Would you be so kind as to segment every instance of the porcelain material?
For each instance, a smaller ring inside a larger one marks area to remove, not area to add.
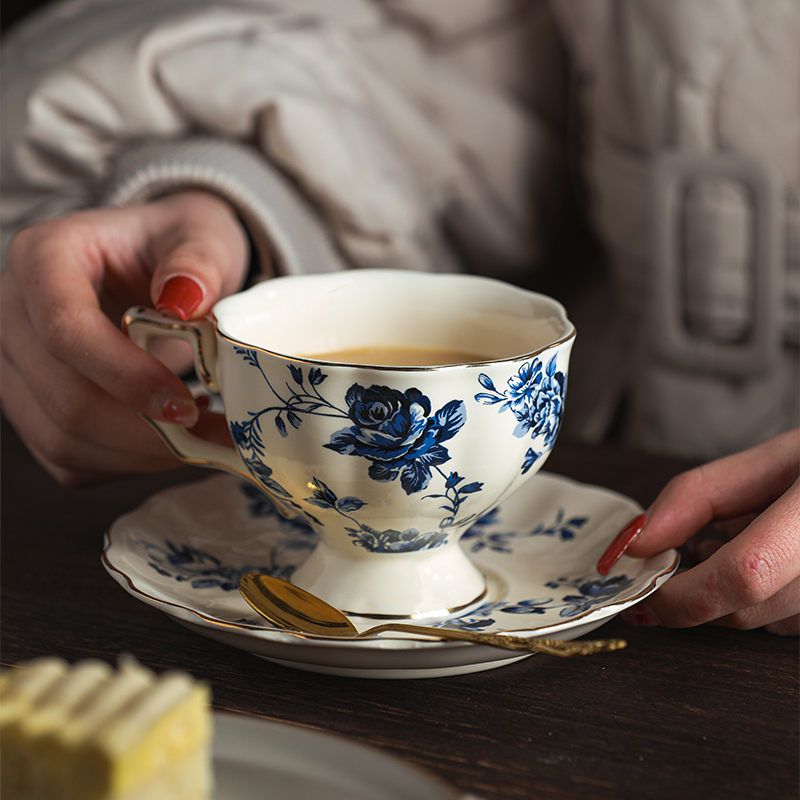
[[[486,579],[458,546],[460,535],[532,477],[546,460],[560,428],[574,329],[561,306],[552,299],[493,280],[461,275],[435,275],[394,271],[356,271],[339,274],[278,278],[218,302],[209,321],[182,323],[144,309],[132,309],[126,318],[129,336],[144,347],[152,336],[171,335],[189,339],[195,346],[197,372],[211,391],[220,391],[236,452],[204,442],[178,426],[155,423],[178,456],[191,463],[221,468],[246,477],[266,492],[285,515],[301,519],[318,533],[321,540],[310,557],[292,576],[293,582],[345,611],[376,617],[427,617],[465,607],[485,595]],[[485,361],[438,367],[377,367],[325,362],[312,354],[367,346],[441,347],[479,354]]]
[[[467,800],[460,792],[434,775],[405,763],[393,755],[329,734],[293,725],[227,713],[216,713],[214,719],[213,758],[216,800],[261,800],[266,796],[289,800],[320,798],[327,800],[460,800]]]
[[[283,519],[265,495],[249,483],[225,474],[156,494],[136,510],[118,519],[107,532],[103,561],[108,571],[129,593],[196,632],[287,666],[345,676],[373,678],[425,678],[481,671],[531,657],[490,647],[395,634],[367,640],[347,641],[285,632],[274,628],[250,609],[237,590],[240,575],[254,570],[289,580],[318,544],[318,535],[305,523]],[[485,599],[462,612],[429,623],[454,627],[570,640],[590,632],[657,589],[678,568],[674,550],[646,560],[623,557],[605,578],[594,570],[598,558],[624,524],[642,511],[635,502],[618,494],[543,472],[465,533],[458,548],[489,580]],[[351,617],[359,631],[371,626],[375,621]],[[617,658],[617,653],[592,658]]]

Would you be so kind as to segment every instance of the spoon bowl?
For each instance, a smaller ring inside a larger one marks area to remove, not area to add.
[[[400,623],[384,623],[359,632],[346,615],[311,593],[280,579],[258,573],[246,573],[239,578],[239,590],[246,602],[259,614],[276,626],[292,632],[346,639],[369,639],[385,632],[396,632],[414,634],[441,640],[464,641],[513,650],[567,657],[613,651],[626,647],[626,641],[622,639],[563,641],[500,633],[491,633]]]

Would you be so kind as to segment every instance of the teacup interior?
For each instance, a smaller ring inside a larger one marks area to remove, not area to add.
[[[438,275],[387,270],[362,270],[350,272],[273,279],[218,302],[213,311],[221,335],[239,342],[286,356],[329,361],[349,360],[335,355],[321,358],[321,354],[388,349],[437,350],[464,354],[464,360],[453,357],[440,363],[459,363],[505,359],[535,352],[572,335],[573,329],[562,306],[550,298],[491,279],[462,275]],[[365,355],[363,363],[382,363]]]

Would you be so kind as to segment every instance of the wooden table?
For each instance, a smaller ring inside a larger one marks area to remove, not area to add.
[[[603,635],[622,635],[630,642],[626,651],[575,661],[534,657],[492,671],[457,677],[400,681],[339,678],[284,668],[192,633],[124,592],[105,572],[100,561],[103,532],[112,521],[164,486],[205,476],[207,472],[180,470],[172,474],[133,478],[87,490],[61,489],[37,467],[7,424],[2,427],[2,665],[49,653],[72,660],[92,656],[112,662],[125,651],[154,669],[181,668],[212,684],[215,707],[332,732],[381,748],[437,774],[457,788],[489,800],[629,798],[756,800],[798,798],[798,640],[708,626],[693,630],[635,629],[616,619],[601,629]],[[547,469],[617,490],[647,505],[667,479],[685,465],[611,447],[592,448],[559,442]]]

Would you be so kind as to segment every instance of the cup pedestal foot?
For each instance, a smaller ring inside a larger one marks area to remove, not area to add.
[[[349,615],[376,619],[444,617],[479,601],[486,593],[486,579],[457,544],[421,552],[351,555],[320,542],[307,561],[298,568],[290,579],[293,584],[314,594]]]

